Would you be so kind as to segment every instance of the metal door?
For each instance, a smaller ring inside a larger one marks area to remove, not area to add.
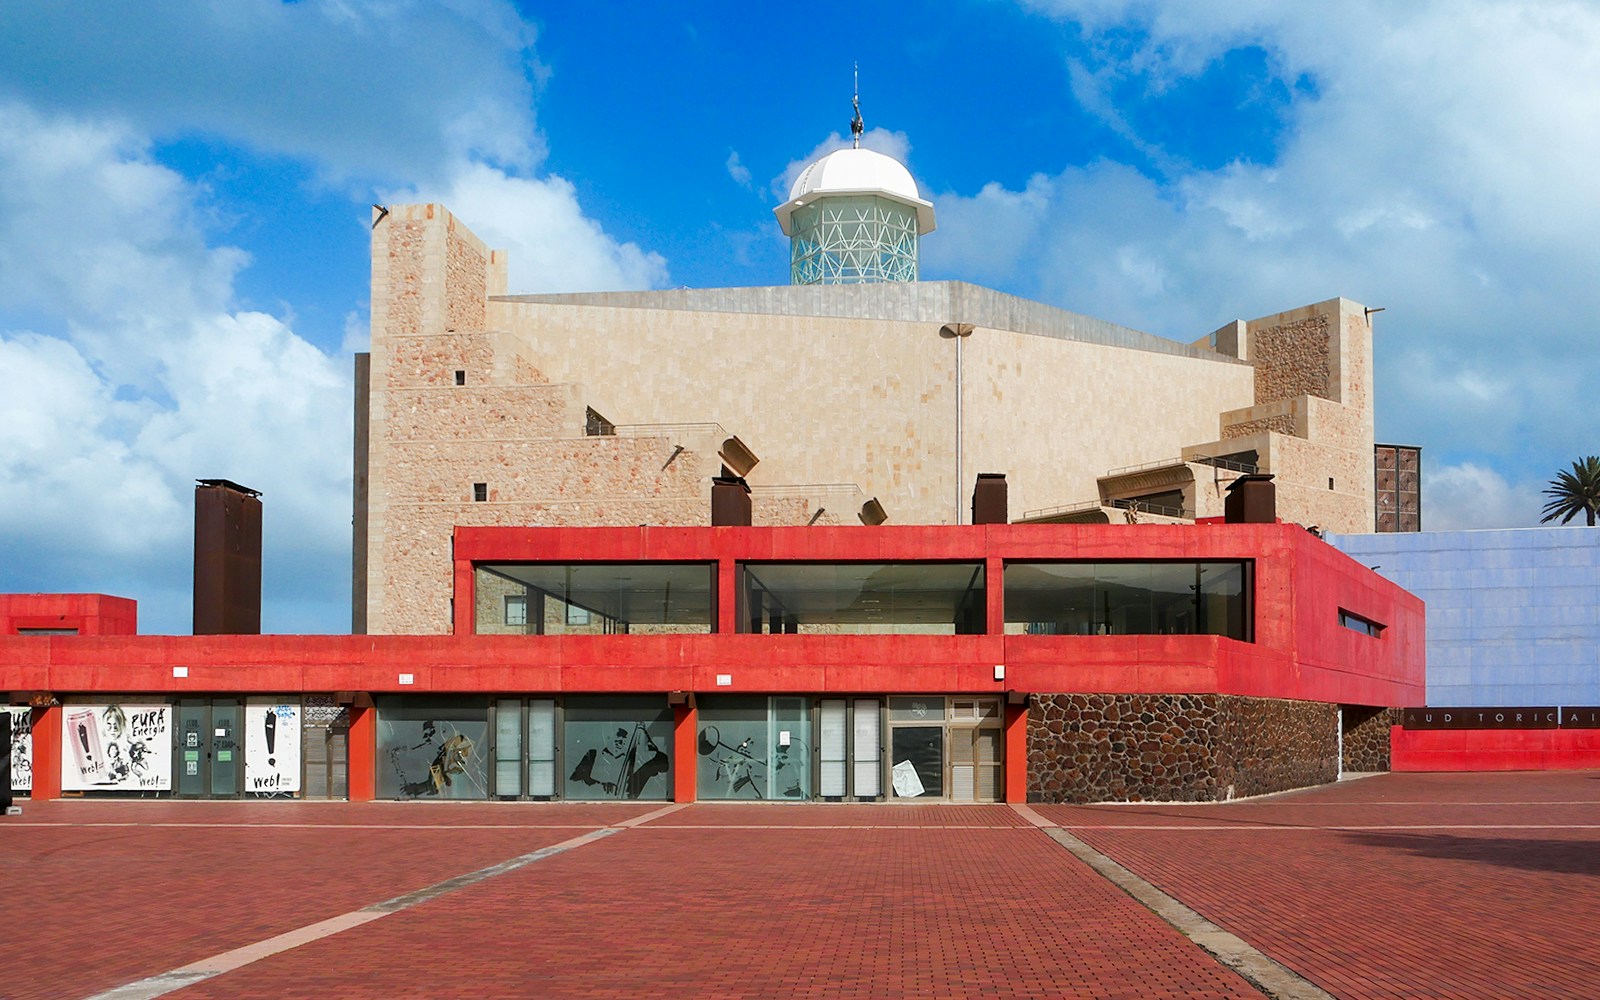
[[[204,796],[209,783],[209,771],[207,764],[210,750],[209,733],[210,712],[207,701],[196,699],[181,699],[178,706],[175,733],[177,743],[174,761],[176,772],[176,794],[180,797],[200,798]]]
[[[181,699],[177,707],[176,743],[174,757],[176,796],[186,798],[237,798],[241,792],[243,768],[241,731],[242,705],[238,698],[218,699]]]
[[[210,735],[210,772],[207,792],[214,798],[237,798],[241,793],[243,765],[242,708],[238,698],[212,700],[210,725],[207,731]]]

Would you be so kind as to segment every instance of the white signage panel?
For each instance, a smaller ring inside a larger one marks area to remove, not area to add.
[[[299,705],[265,697],[251,697],[245,706],[245,771],[246,791],[252,793],[293,792],[300,790],[301,770],[301,713]]]

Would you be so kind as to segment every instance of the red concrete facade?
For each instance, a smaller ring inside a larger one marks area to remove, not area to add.
[[[458,528],[455,535],[457,636],[471,632],[472,564],[483,562],[715,562],[718,567],[718,635],[546,636],[531,650],[526,637],[511,637],[512,646],[570,682],[581,671],[583,690],[768,692],[947,692],[1212,693],[1383,706],[1421,705],[1424,687],[1423,602],[1296,526],[1279,524],[1153,525],[1012,525],[983,526],[628,528]],[[1004,634],[1003,567],[1012,560],[1221,560],[1252,559],[1255,572],[1255,642],[1203,635],[1042,636]],[[753,561],[947,561],[986,561],[988,630],[986,635],[737,635],[736,565]],[[1340,608],[1387,626],[1377,639],[1339,625]],[[716,687],[717,674],[732,674],[732,686]],[[994,666],[1004,664],[1005,680],[994,680]]]
[[[1026,801],[1027,693],[1196,693],[1377,706],[1424,704],[1423,606],[1420,600],[1296,526],[1280,524],[1038,525],[803,527],[461,528],[455,530],[455,635],[445,636],[135,636],[133,602],[101,595],[0,595],[0,689],[35,703],[35,796],[59,795],[60,697],[104,693],[163,696],[247,693],[338,693],[351,706],[349,796],[359,800],[375,795],[375,693],[498,694],[654,693],[674,696],[677,754],[691,760],[696,724],[691,693],[809,694],[985,694],[1005,697],[1006,799]],[[1005,635],[1003,567],[1012,560],[1250,560],[1254,570],[1253,642],[1209,635]],[[742,560],[832,562],[982,561],[986,564],[987,635],[758,635],[736,633],[736,568]],[[717,565],[717,631],[698,635],[479,636],[471,634],[475,562],[693,561]],[[16,622],[79,621],[80,636],[15,636]],[[1340,609],[1386,626],[1376,638],[1341,626]],[[677,772],[675,796],[692,801],[695,775],[686,767]]]
[[[1426,772],[1431,771],[1512,771],[1600,769],[1600,729],[1414,730],[1396,726],[1391,729],[1391,769],[1395,771]]]
[[[38,630],[51,631],[71,629],[80,635],[134,635],[137,630],[137,605],[135,600],[101,594],[0,594],[0,635],[19,635]]]

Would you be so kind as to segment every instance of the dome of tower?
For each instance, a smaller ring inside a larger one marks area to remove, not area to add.
[[[785,235],[794,236],[791,219],[794,211],[818,198],[834,195],[876,195],[901,203],[916,211],[919,234],[925,234],[934,228],[933,204],[920,198],[916,184],[906,167],[890,156],[863,148],[844,148],[822,156],[802,170],[793,185],[787,202],[774,209]]]

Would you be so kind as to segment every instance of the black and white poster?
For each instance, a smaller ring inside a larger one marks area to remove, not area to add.
[[[246,704],[244,741],[246,792],[254,794],[271,794],[299,792],[301,776],[301,716],[299,704],[273,698],[251,697]]]
[[[171,707],[159,704],[70,704],[63,707],[62,752],[62,789],[75,791],[106,790],[130,791],[171,790]]]
[[[25,706],[11,706],[4,709],[11,714],[11,742],[8,750],[11,760],[11,789],[17,792],[32,791],[32,755],[31,710]]]

